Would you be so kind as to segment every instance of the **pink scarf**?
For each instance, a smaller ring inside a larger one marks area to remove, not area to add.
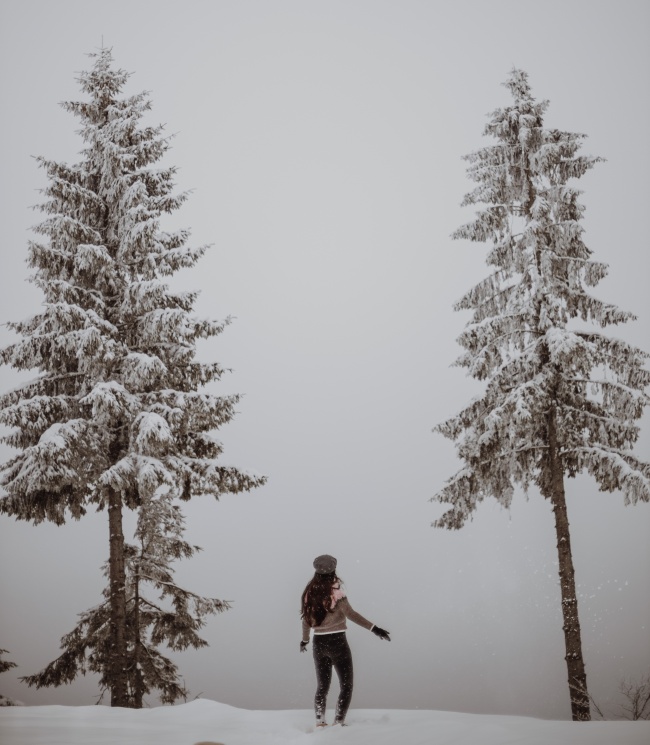
[[[345,593],[340,584],[339,584],[332,587],[331,597],[331,601],[330,610],[332,610],[340,600],[346,597]]]

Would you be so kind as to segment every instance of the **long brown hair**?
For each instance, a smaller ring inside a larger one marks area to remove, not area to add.
[[[320,626],[324,619],[330,607],[333,586],[341,581],[335,572],[324,574],[315,573],[313,578],[307,585],[302,594],[301,601],[301,618],[305,619],[310,627]]]

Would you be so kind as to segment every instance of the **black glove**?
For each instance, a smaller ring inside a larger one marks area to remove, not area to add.
[[[371,631],[381,639],[384,640],[391,641],[390,637],[389,632],[386,631],[376,626],[374,626]]]
[[[301,653],[306,651],[307,646],[309,642],[307,641],[301,641],[300,644],[300,651]]]

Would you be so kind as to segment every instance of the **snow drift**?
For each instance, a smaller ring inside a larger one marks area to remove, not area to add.
[[[650,722],[580,722],[538,720],[530,718],[416,710],[351,710],[348,716],[349,727],[331,727],[315,731],[312,711],[306,710],[244,710],[208,700],[197,700],[187,704],[138,710],[112,708],[104,706],[73,707],[61,706],[11,707],[0,710],[0,742],[4,745],[163,745],[293,745],[331,743],[350,745],[511,745],[646,745],[650,740]]]

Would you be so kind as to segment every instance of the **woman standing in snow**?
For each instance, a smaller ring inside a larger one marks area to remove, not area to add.
[[[313,650],[317,681],[317,689],[314,701],[317,727],[327,726],[325,719],[326,701],[331,681],[332,667],[336,670],[340,685],[334,724],[344,725],[346,714],[350,704],[353,686],[353,668],[351,652],[346,637],[346,618],[371,631],[381,639],[390,640],[389,632],[376,626],[352,609],[341,586],[341,581],[336,574],[337,561],[333,556],[321,555],[314,560],[315,575],[303,592],[301,602],[302,636],[300,651],[304,653],[309,642],[310,629],[314,629]]]

